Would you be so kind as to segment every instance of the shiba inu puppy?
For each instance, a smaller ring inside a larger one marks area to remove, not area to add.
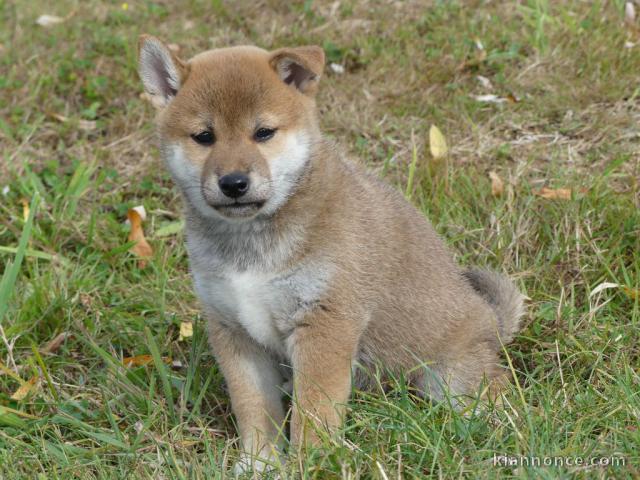
[[[320,132],[314,98],[324,66],[324,52],[318,47],[285,48],[271,52],[247,46],[210,50],[183,62],[155,37],[141,36],[139,48],[139,71],[145,90],[158,110],[157,121],[161,154],[183,196],[186,216],[186,239],[195,287],[208,321],[211,346],[227,384],[245,455],[239,469],[265,466],[255,459],[271,459],[282,445],[285,414],[282,400],[283,384],[291,378],[294,386],[289,438],[293,447],[317,441],[317,429],[339,427],[353,384],[366,389],[370,371],[381,365],[387,372],[404,372],[418,390],[439,400],[447,391],[453,395],[472,394],[484,379],[494,381],[503,375],[497,352],[516,334],[523,309],[523,297],[506,277],[484,270],[460,270],[428,221],[396,191],[342,157]]]

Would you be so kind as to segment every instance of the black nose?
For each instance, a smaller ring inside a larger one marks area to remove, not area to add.
[[[237,198],[243,196],[248,191],[250,182],[249,177],[245,174],[238,172],[235,172],[228,174],[221,177],[218,182],[220,190],[227,196],[231,198]]]

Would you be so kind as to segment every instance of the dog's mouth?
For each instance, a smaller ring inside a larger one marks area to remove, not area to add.
[[[213,205],[216,210],[223,215],[229,217],[247,217],[255,214],[261,209],[265,202],[263,201],[255,201],[245,202],[237,201],[232,203]]]

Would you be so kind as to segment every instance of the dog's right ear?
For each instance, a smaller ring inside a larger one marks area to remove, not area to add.
[[[151,98],[152,104],[158,108],[163,108],[174,98],[188,74],[188,65],[177,57],[164,43],[155,37],[148,35],[141,35],[139,39],[139,74],[146,92]]]

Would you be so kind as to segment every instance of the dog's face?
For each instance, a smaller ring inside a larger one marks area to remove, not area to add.
[[[324,64],[324,53],[319,47],[300,47],[269,52],[255,47],[236,47],[207,51],[186,62],[181,61],[160,40],[144,35],[140,41],[139,71],[146,91],[159,111],[158,120],[161,149],[168,167],[189,203],[203,216],[234,221],[250,219],[258,215],[272,216],[294,192],[309,160],[311,144],[318,135],[314,97]]]

